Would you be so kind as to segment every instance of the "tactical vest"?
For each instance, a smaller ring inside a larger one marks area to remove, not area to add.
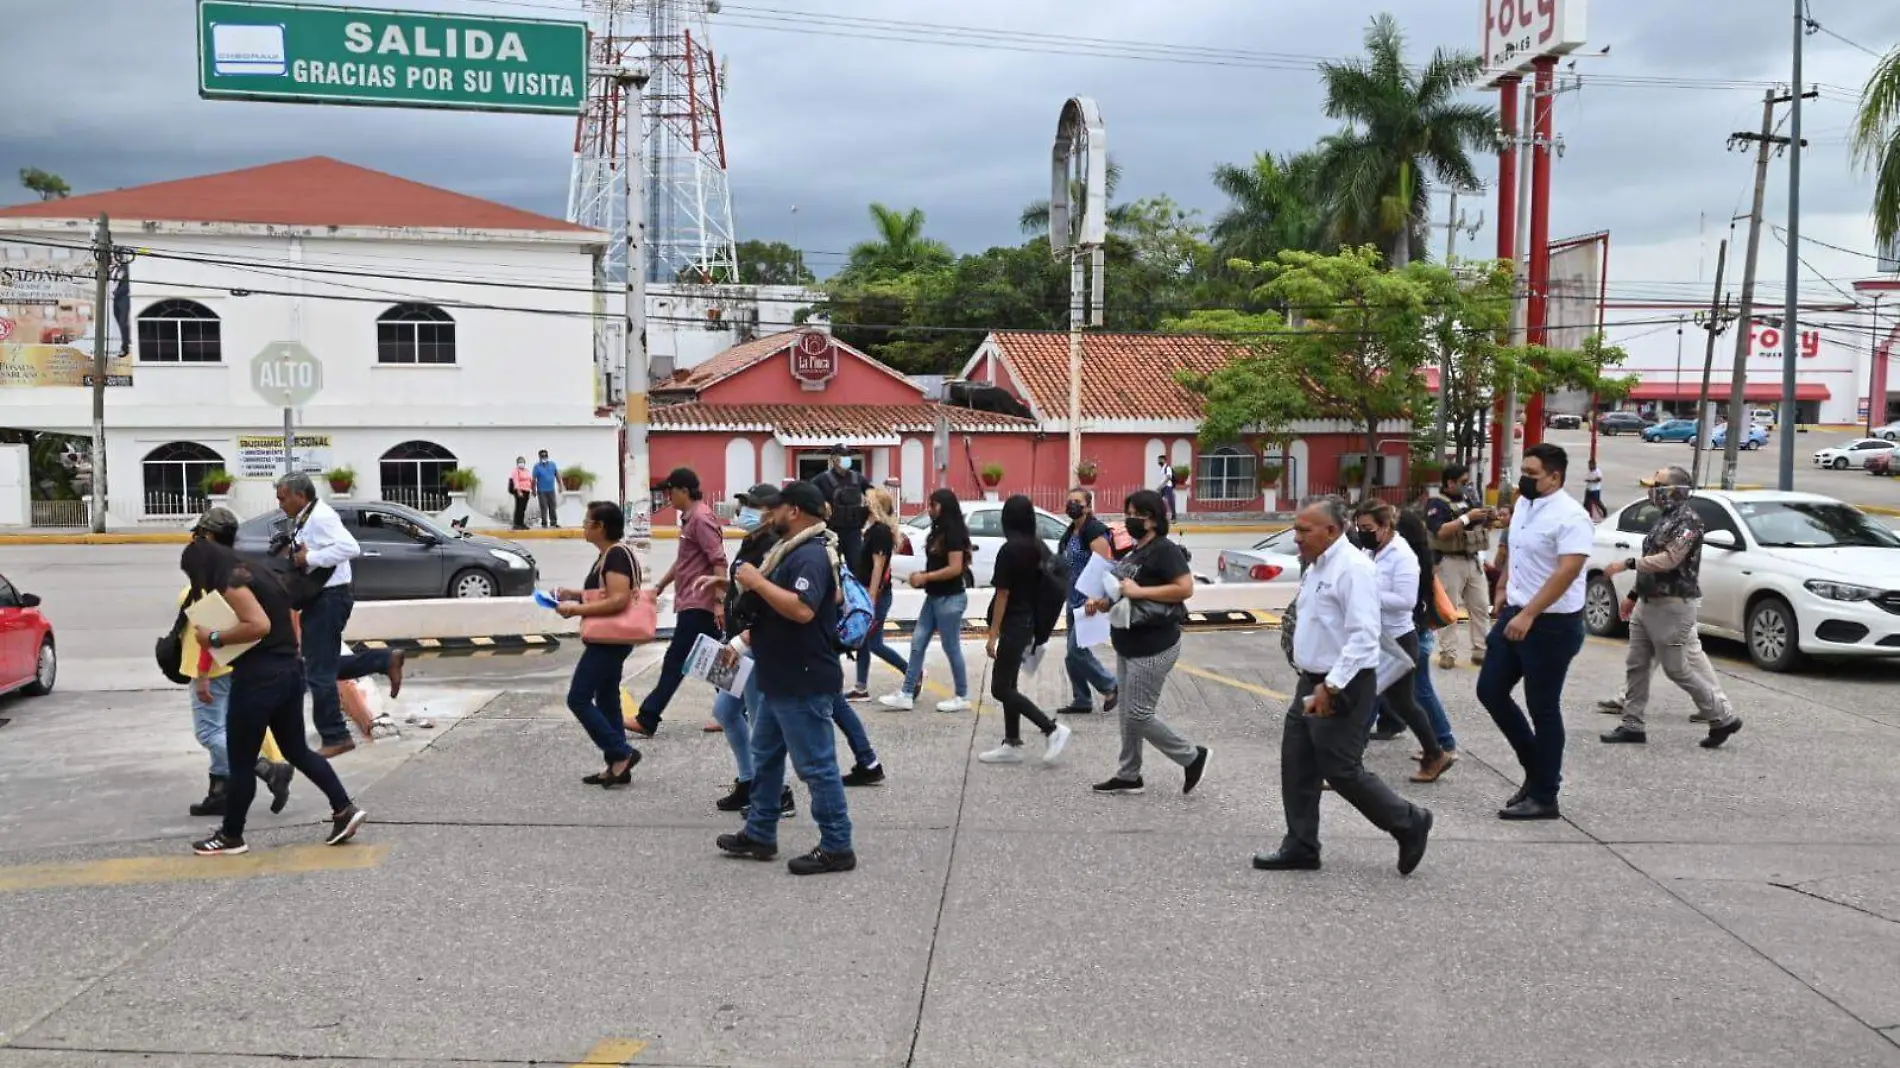
[[[1435,534],[1429,539],[1433,551],[1443,554],[1474,554],[1490,548],[1490,533],[1488,529],[1461,530],[1446,536]],[[1465,499],[1447,497],[1441,488],[1433,489],[1432,498],[1449,505],[1454,517],[1460,517],[1473,509]],[[1444,531],[1446,527],[1440,526],[1440,532]]]

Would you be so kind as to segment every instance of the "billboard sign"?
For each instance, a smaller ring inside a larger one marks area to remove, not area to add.
[[[1604,244],[1599,238],[1590,238],[1574,243],[1554,244],[1550,251],[1546,335],[1547,347],[1559,350],[1580,351],[1589,337],[1597,333],[1602,319],[1603,262]]]
[[[94,365],[94,308],[97,281],[91,251],[0,241],[0,388],[85,387],[92,385]],[[130,386],[132,378],[131,360],[120,355],[126,348],[116,321],[107,319],[108,386]]]
[[[246,435],[237,438],[237,477],[249,479],[275,479],[283,473],[284,436],[280,433],[275,435]],[[329,435],[311,434],[295,434],[292,468],[299,472],[317,476],[330,468],[332,462],[333,442]]]
[[[301,103],[578,115],[587,93],[588,28],[585,22],[397,11],[256,0],[199,0],[197,36],[200,96]]]
[[[1491,86],[1502,76],[1529,71],[1535,59],[1569,53],[1585,44],[1587,0],[1482,0],[1484,12],[1481,56],[1485,69],[1483,85]]]

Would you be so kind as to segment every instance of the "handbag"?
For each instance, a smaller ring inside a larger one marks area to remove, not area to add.
[[[189,685],[193,680],[181,671],[183,652],[182,632],[187,619],[182,606],[171,630],[158,638],[155,645],[155,658],[160,671],[168,681],[180,685]]]
[[[1428,622],[1431,629],[1437,630],[1450,626],[1457,622],[1456,610],[1452,604],[1442,583],[1434,574],[1432,595],[1428,602]]]
[[[1181,603],[1166,603],[1144,599],[1132,600],[1124,596],[1117,599],[1110,612],[1111,628],[1132,631],[1185,623],[1187,617],[1186,606]],[[1132,553],[1114,567],[1113,572],[1117,578],[1126,579],[1136,577],[1143,563],[1142,557]]]
[[[633,595],[624,609],[614,615],[582,617],[580,631],[582,641],[587,644],[632,646],[652,642],[657,636],[657,601],[652,592],[642,588],[639,565],[626,545],[616,545],[608,551],[618,549],[627,553],[633,565]],[[601,575],[602,588],[582,591],[582,603],[597,603],[608,595]],[[599,573],[605,558],[595,564],[595,572]]]

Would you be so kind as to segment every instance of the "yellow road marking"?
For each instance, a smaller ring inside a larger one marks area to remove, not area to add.
[[[233,857],[202,857],[186,854],[19,866],[0,869],[0,892],[238,879],[332,871],[363,870],[379,866],[389,853],[389,844],[338,846],[306,845],[256,851]]]
[[[1176,670],[1197,678],[1203,679],[1278,701],[1291,701],[1291,696],[1271,689],[1194,666],[1177,663]]]
[[[622,1066],[628,1064],[649,1045],[644,1041],[628,1039],[608,1039],[597,1043],[572,1068],[603,1068],[607,1066]]]

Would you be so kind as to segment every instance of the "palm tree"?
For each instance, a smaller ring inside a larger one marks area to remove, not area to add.
[[[1321,158],[1315,151],[1277,157],[1264,153],[1256,156],[1251,167],[1223,164],[1212,173],[1215,186],[1230,199],[1229,207],[1217,216],[1210,232],[1219,262],[1240,259],[1258,263],[1271,260],[1284,249],[1319,250],[1324,243],[1323,202],[1318,181]]]
[[[1409,261],[1428,207],[1430,184],[1427,174],[1446,184],[1469,189],[1479,184],[1470,154],[1496,146],[1498,118],[1494,109],[1484,105],[1459,102],[1456,97],[1482,73],[1482,60],[1476,54],[1438,49],[1424,69],[1415,71],[1404,63],[1404,36],[1389,13],[1374,18],[1365,35],[1367,58],[1320,65],[1328,116],[1346,121],[1346,128],[1322,141],[1321,172],[1330,195],[1332,235],[1345,243],[1370,238],[1386,250],[1391,266],[1401,267]]]
[[[947,265],[954,260],[954,255],[946,243],[924,236],[925,214],[920,207],[901,212],[880,203],[873,203],[868,209],[878,235],[874,239],[856,244],[849,253],[849,272],[862,275],[902,274],[922,268]]]
[[[1853,139],[1853,155],[1856,162],[1873,170],[1875,175],[1873,215],[1877,240],[1883,247],[1900,233],[1900,47],[1896,47],[1876,67],[1863,91]]]
[[[1118,205],[1113,203],[1123,173],[1120,163],[1111,154],[1106,164],[1105,195],[1109,203],[1105,221],[1112,232],[1125,233],[1135,219],[1128,205]],[[1049,199],[1038,199],[1025,206],[1019,218],[1020,231],[1032,237],[1048,235],[1051,207]],[[1086,188],[1082,182],[1072,183],[1070,197],[1072,208],[1072,230],[1080,225],[1080,205],[1085,202]]]

